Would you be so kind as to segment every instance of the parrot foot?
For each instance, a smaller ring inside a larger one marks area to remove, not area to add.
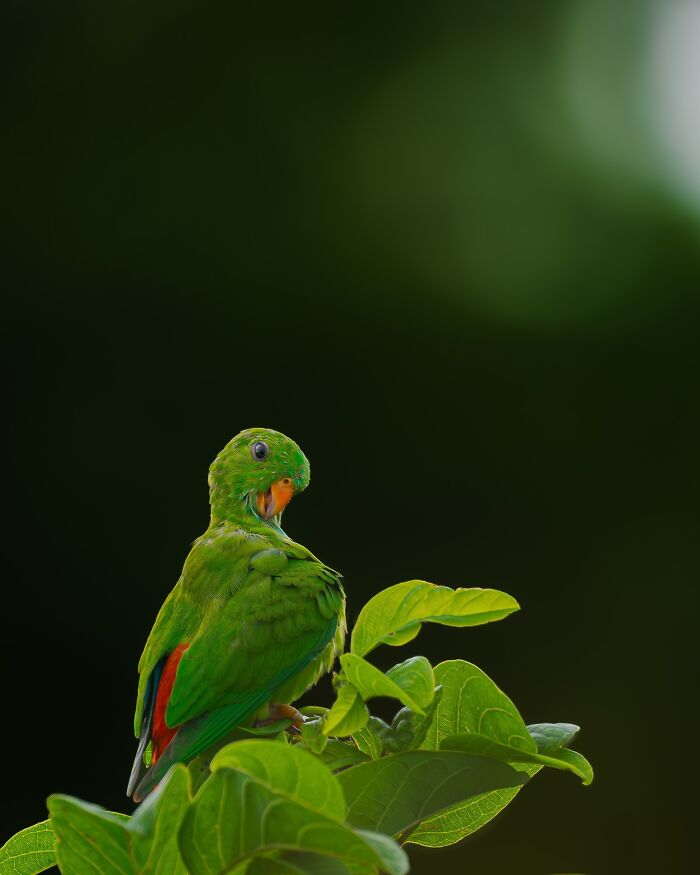
[[[269,725],[283,719],[291,719],[292,725],[289,729],[299,731],[304,722],[304,717],[297,709],[290,705],[286,704],[274,704],[270,706],[269,716],[265,719],[256,721],[256,726],[259,727]]]

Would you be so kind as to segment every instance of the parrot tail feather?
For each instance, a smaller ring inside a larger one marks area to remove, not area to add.
[[[180,644],[173,651],[158,662],[149,679],[144,698],[144,706],[138,747],[127,789],[127,796],[132,797],[136,788],[141,780],[145,768],[144,755],[149,742],[152,742],[152,751],[151,764],[155,764],[178,730],[166,726],[165,714],[174,683],[178,665],[189,644]]]
[[[141,779],[145,766],[144,759],[144,754],[151,737],[151,730],[155,701],[164,659],[162,659],[156,665],[148,681],[144,698],[144,705],[139,738],[139,743],[129,779],[127,790],[127,796],[131,798],[137,785]]]
[[[133,794],[134,802],[141,802],[156,786],[175,762],[188,762],[198,754],[208,749],[263,705],[269,697],[269,691],[262,689],[243,702],[215,709],[189,721],[178,728],[172,740],[157,763],[153,763],[145,773]]]

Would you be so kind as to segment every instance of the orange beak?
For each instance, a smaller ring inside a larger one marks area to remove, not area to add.
[[[263,518],[268,519],[281,513],[287,505],[293,496],[294,492],[293,481],[289,478],[285,477],[274,483],[270,487],[266,492],[258,494],[257,501],[258,512]]]

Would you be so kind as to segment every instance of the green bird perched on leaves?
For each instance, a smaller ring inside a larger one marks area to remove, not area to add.
[[[161,608],[139,662],[140,675],[134,727],[140,741],[127,792],[137,802],[146,797],[175,762],[187,762],[214,745],[238,726],[300,714],[288,706],[330,669],[343,644],[345,633],[345,597],[338,573],[323,564],[304,547],[291,540],[281,528],[281,514],[292,497],[309,486],[309,462],[295,442],[276,431],[260,428],[245,430],[231,440],[212,463],[209,473],[211,521],[207,531],[195,542],[185,562],[181,577]]]

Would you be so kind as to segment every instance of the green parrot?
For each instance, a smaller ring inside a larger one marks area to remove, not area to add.
[[[139,683],[133,730],[140,742],[126,793],[138,803],[152,790],[175,762],[187,762],[222,740],[238,726],[300,714],[289,706],[330,669],[343,647],[345,635],[345,598],[340,575],[286,535],[281,526],[282,512],[293,496],[309,486],[310,464],[296,443],[277,431],[255,427],[241,432],[226,445],[211,465],[209,475],[211,519],[208,529],[193,545],[178,581],[160,610],[139,662]]]

